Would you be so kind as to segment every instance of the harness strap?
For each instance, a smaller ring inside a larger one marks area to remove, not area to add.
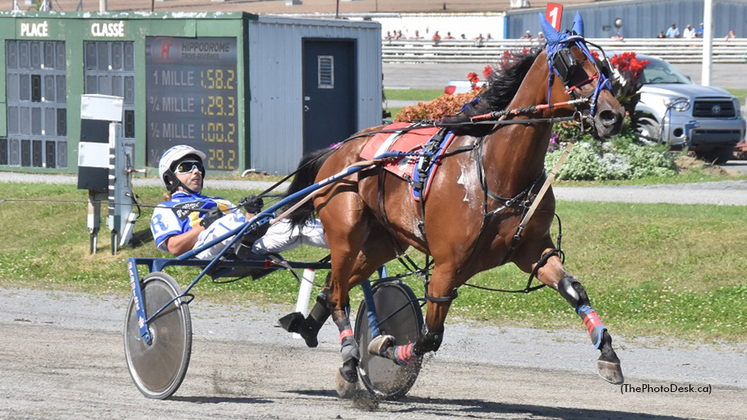
[[[570,96],[577,89],[593,81],[594,80],[599,78],[599,74],[590,77],[582,81],[575,85],[571,86],[566,89],[566,94],[567,92]],[[591,93],[586,97],[590,98],[593,93]]]
[[[450,302],[454,300],[458,297],[458,291],[455,287],[452,291],[449,296],[443,297],[433,297],[428,294],[428,289],[430,281],[428,281],[425,286],[425,300],[436,303]]]
[[[477,172],[480,185],[484,193],[485,198],[483,207],[485,216],[494,214],[508,207],[512,207],[521,202],[523,197],[528,196],[529,192],[533,189],[539,180],[544,179],[545,174],[544,172],[529,186],[514,196],[510,198],[499,196],[489,190],[486,179],[484,166],[482,160],[482,149],[484,142],[484,137],[481,137],[474,149],[474,158],[477,168]],[[488,198],[504,204],[492,211],[488,211]]]
[[[545,194],[554,180],[560,168],[566,159],[572,148],[575,143],[571,141],[566,148],[551,172],[547,177],[540,190],[534,199],[531,205],[522,217],[513,240],[512,245],[519,241],[524,230],[540,203]]]
[[[448,132],[445,128],[441,128],[426,144],[423,148],[421,160],[421,163],[417,169],[418,171],[420,195],[420,203],[421,219],[418,223],[418,227],[427,247],[428,247],[428,242],[425,227],[425,186],[427,182],[429,172],[432,166],[437,162],[436,153],[441,143],[447,134]]]
[[[532,286],[533,279],[535,278],[539,269],[545,265],[551,256],[556,255],[560,258],[563,263],[565,263],[565,254],[562,250],[561,246],[562,238],[562,225],[561,220],[557,214],[555,214],[558,224],[558,231],[557,248],[551,250],[542,256],[530,274],[527,285],[524,289],[515,290],[492,288],[465,283],[465,285],[473,288],[495,292],[514,293],[528,293],[545,287],[545,284],[541,284],[536,286]]]

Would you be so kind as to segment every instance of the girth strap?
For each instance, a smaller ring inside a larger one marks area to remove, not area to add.
[[[428,175],[432,167],[437,161],[436,154],[443,140],[448,133],[447,129],[442,128],[424,145],[422,152],[421,163],[416,169],[418,172],[419,183],[418,187],[420,191],[420,201],[421,219],[418,223],[418,227],[427,247],[428,243],[425,227],[425,203],[426,199],[425,194],[426,183],[428,182]]]

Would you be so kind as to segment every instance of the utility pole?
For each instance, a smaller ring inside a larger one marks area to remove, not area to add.
[[[704,0],[704,26],[703,43],[702,66],[701,84],[704,86],[711,86],[712,55],[713,29],[712,15],[713,9],[713,0]]]

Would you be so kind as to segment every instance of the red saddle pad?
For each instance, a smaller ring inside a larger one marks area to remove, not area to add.
[[[435,127],[426,127],[404,132],[401,129],[412,126],[410,123],[395,123],[384,127],[385,130],[398,130],[393,132],[378,133],[368,142],[361,153],[363,159],[370,160],[383,153],[393,151],[399,151],[408,152],[421,150],[427,141],[438,132],[439,128]],[[417,156],[408,156],[398,160],[393,160],[385,164],[384,168],[396,175],[405,178],[412,178],[418,158]]]

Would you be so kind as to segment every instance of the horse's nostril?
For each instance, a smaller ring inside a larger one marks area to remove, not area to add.
[[[607,126],[613,125],[617,123],[617,122],[621,120],[621,116],[617,113],[610,110],[605,110],[600,112],[599,116],[603,124]]]

